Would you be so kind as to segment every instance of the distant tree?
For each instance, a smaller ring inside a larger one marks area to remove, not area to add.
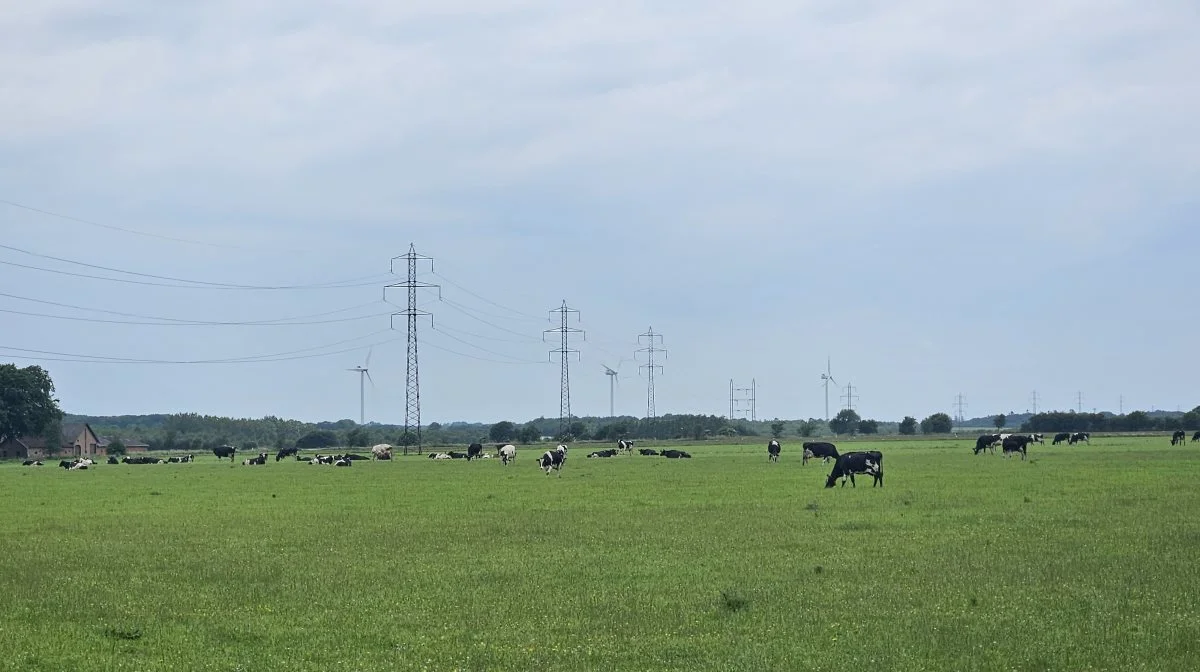
[[[105,450],[108,455],[117,456],[125,455],[127,451],[125,444],[119,439],[112,439]]]
[[[1153,425],[1153,421],[1145,411],[1132,411],[1124,417],[1125,431],[1142,431],[1148,429]]]
[[[735,436],[738,434],[737,429],[729,425],[725,425],[718,429],[717,434],[721,436],[727,436],[725,437]]]
[[[247,441],[242,444],[242,448],[245,450],[257,450],[259,447],[259,442],[252,440],[251,441]]]
[[[1001,429],[1005,426],[1006,422],[1006,414],[997,414],[993,419],[993,424],[997,430]]]
[[[949,415],[945,413],[936,413],[929,416],[920,423],[921,429],[923,434],[941,434],[950,433],[952,429],[952,421]]]
[[[372,440],[370,432],[365,428],[360,426],[349,431],[346,436],[346,443],[348,447],[364,447],[372,444]]]
[[[797,434],[802,437],[806,438],[814,436],[819,426],[819,423],[810,419],[811,420],[801,421],[797,429]]]
[[[909,416],[905,416],[901,422],[899,423],[898,430],[901,435],[915,435],[918,427],[918,421],[913,417]]]
[[[526,423],[517,433],[517,440],[522,444],[528,444],[535,443],[541,438],[541,433],[538,427],[533,423]]]
[[[317,430],[308,433],[296,440],[296,447],[303,449],[317,449],[335,446],[339,444],[338,434],[332,430]]]
[[[516,428],[513,422],[507,421],[500,421],[491,426],[489,430],[489,437],[492,441],[500,443],[506,443],[514,440],[516,433]]]
[[[859,415],[851,409],[842,409],[829,423],[830,429],[836,434],[848,434],[856,429],[861,419]]]
[[[858,433],[863,434],[877,434],[879,425],[878,421],[871,419],[863,419],[858,424]]]
[[[48,373],[38,365],[19,368],[12,364],[2,364],[0,368],[0,443],[22,436],[42,436],[49,426],[62,419],[63,414],[58,405],[58,400],[53,397],[54,385]],[[56,445],[61,437],[55,436],[51,445]]]
[[[438,431],[442,429],[442,425],[437,422],[431,422],[426,428],[432,431]]]
[[[770,424],[772,438],[779,439],[783,435],[785,427],[784,423],[777,421]]]
[[[569,424],[567,431],[567,433],[572,440],[587,440],[589,437],[586,425],[580,421],[574,421]]]

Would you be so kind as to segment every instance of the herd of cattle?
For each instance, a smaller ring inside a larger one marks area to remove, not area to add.
[[[840,480],[843,488],[847,480],[855,487],[855,474],[873,477],[873,486],[883,487],[883,454],[879,451],[858,451],[839,453],[835,445],[829,442],[815,441],[802,443],[801,464],[819,458],[826,464],[831,460],[835,463],[824,487],[831,488]],[[1000,446],[1004,458],[1019,453],[1024,461],[1027,456],[1028,446],[1035,443],[1044,445],[1044,436],[1039,433],[1026,434],[985,434],[977,437],[973,454],[995,453],[996,445]],[[301,456],[296,447],[280,449],[274,458],[277,462],[288,456],[309,464],[348,467],[358,460],[391,460],[393,447],[387,443],[372,446],[370,456],[351,454]],[[497,446],[494,455],[486,451],[481,443],[471,443],[465,452],[454,451],[430,453],[429,459],[439,460],[458,459],[472,460],[498,458],[505,466],[516,460],[516,447],[511,444]],[[556,470],[560,474],[567,457],[568,447],[561,444],[542,454],[535,464],[548,475]],[[194,461],[194,454],[163,458],[143,456],[108,457],[107,464],[150,464],[185,463]],[[634,441],[621,439],[615,448],[589,452],[587,458],[608,458],[633,453]],[[1063,432],[1053,436],[1052,445],[1090,443],[1090,434],[1086,432]],[[675,449],[658,450],[642,448],[637,451],[642,456],[661,456],[671,459],[692,458],[688,452]],[[59,466],[68,470],[80,470],[96,464],[91,458],[76,458],[72,460],[60,460]],[[212,449],[217,460],[228,458],[233,463],[236,458],[236,447],[226,445]],[[767,447],[769,463],[778,463],[782,451],[781,442],[772,438]],[[242,461],[243,466],[265,465],[270,453],[260,451],[256,456]],[[1171,445],[1178,445],[1187,442],[1187,434],[1180,429],[1172,434]],[[43,461],[25,460],[23,466],[43,466]],[[1200,442],[1200,430],[1191,436],[1191,442]]]

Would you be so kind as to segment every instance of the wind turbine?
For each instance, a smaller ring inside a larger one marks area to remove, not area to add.
[[[618,372],[621,365],[625,360],[623,357],[618,363],[617,371],[603,364],[601,365],[610,379],[610,418],[615,417],[614,394],[614,382],[617,381]]]
[[[365,424],[365,394],[364,377],[370,379],[368,365],[373,349],[369,349],[364,365],[358,366],[346,370],[360,373],[360,426]],[[371,381],[373,385],[373,379]]]
[[[827,371],[820,376],[824,386],[825,392],[825,418],[827,423],[830,419],[829,412],[829,404],[828,397],[829,385],[830,383],[837,384],[831,374],[830,358],[827,356]]]

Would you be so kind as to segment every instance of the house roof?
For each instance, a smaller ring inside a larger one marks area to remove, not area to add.
[[[64,443],[71,443],[82,434],[85,430],[95,435],[87,423],[64,423],[61,427],[62,438]]]

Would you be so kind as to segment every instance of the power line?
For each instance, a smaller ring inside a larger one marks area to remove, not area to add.
[[[561,307],[549,311],[550,315],[559,314],[561,323],[559,327],[543,331],[543,341],[546,333],[554,333],[559,334],[561,343],[559,348],[550,351],[550,355],[559,353],[561,362],[560,383],[560,422],[559,435],[562,440],[566,440],[571,413],[570,408],[569,373],[569,354],[573,352],[579,357],[578,350],[569,348],[569,336],[573,333],[581,333],[586,340],[586,335],[581,329],[568,327],[568,315],[575,312],[578,322],[580,318],[579,311],[568,307],[564,298]]]
[[[546,318],[532,316],[521,311],[499,304],[468,289],[439,273],[431,272],[431,274],[452,286],[457,288],[465,293],[493,306],[509,312],[521,318],[539,322],[545,322]]]
[[[231,321],[227,322],[209,321],[150,321],[120,320],[90,317],[56,315],[8,309],[0,309],[0,313],[12,314],[50,319],[85,322],[89,323],[147,326],[184,327],[239,326],[272,326],[281,327],[342,323],[372,319],[391,314],[389,312],[344,318],[321,320],[293,321]]]
[[[493,328],[504,332],[525,338],[533,342],[538,342],[538,339],[532,337],[527,334],[516,331],[497,325],[470,312],[468,308],[445,298],[440,296],[439,300],[446,305],[468,317]]]
[[[494,351],[477,345],[456,337],[451,334],[444,331],[445,327],[434,326],[430,325],[432,330],[460,343],[464,344],[490,354],[511,359],[514,363],[537,364],[541,364],[541,361],[527,360],[520,359],[507,354]]]
[[[119,316],[174,323],[191,326],[212,325],[227,325],[231,326],[252,325],[266,325],[286,323],[297,324],[296,320],[304,320],[328,316],[374,306],[384,303],[378,300],[345,308],[306,315],[264,320],[234,321],[209,321],[180,318],[165,317],[109,310],[45,300],[5,293],[0,293],[0,297],[59,307]],[[363,317],[373,317],[390,314],[381,313]],[[364,319],[362,318],[347,318],[351,319]]]
[[[175,242],[199,245],[224,249],[231,249],[248,250],[249,248],[182,238],[146,232],[108,224],[101,223],[77,217],[66,215],[0,198],[0,203],[52,217],[125,233]]]

